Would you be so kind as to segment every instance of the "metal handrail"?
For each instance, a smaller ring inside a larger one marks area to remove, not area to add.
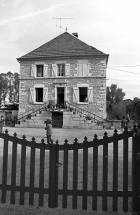
[[[104,118],[93,113],[80,107],[75,104],[68,101],[64,101],[67,102],[65,103],[75,108],[75,110],[86,116],[88,116],[88,115],[94,119],[94,122],[96,119],[99,123],[101,121],[105,121],[105,119]]]
[[[68,107],[71,108],[75,109],[75,111],[79,112],[82,116],[87,117],[85,116],[90,116],[93,120],[94,118],[94,122],[98,122],[102,121],[102,122],[106,120],[104,118],[93,113],[88,110],[86,110],[73,103],[68,101],[64,101],[64,108]],[[42,105],[38,107],[36,107],[27,111],[26,112],[19,115],[18,115],[17,119],[11,120],[9,121],[12,122],[16,122],[16,123],[22,119],[23,119],[28,116],[33,114],[34,113],[38,112],[36,111],[41,111],[43,109],[48,105],[50,105],[50,109],[52,104],[52,106],[58,106],[58,104],[56,100],[50,100],[48,101]]]

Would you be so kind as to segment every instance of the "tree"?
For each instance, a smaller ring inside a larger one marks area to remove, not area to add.
[[[140,98],[135,97],[132,102],[128,105],[126,107],[126,111],[130,116],[132,118],[136,120],[137,118],[139,121],[140,117]]]
[[[110,87],[107,87],[106,92],[107,109],[107,114],[109,118],[114,119],[114,118],[118,119],[122,118],[122,114],[125,114],[125,106],[122,102],[124,98],[125,94],[122,90],[121,88],[117,88],[117,85],[116,84],[112,84]]]
[[[2,104],[2,102],[5,103],[6,96],[8,91],[7,84],[7,80],[6,75],[7,74],[4,73],[0,74],[0,107]]]
[[[19,74],[17,73],[12,73],[9,71],[8,73],[4,73],[0,74],[0,107],[2,102],[5,104],[5,102],[6,100],[13,103],[18,103],[19,99]]]
[[[14,87],[13,98],[14,102],[17,102],[18,104],[19,100],[19,74],[18,73],[14,73],[14,78],[13,83]]]
[[[112,113],[111,118],[119,120],[123,119],[121,118],[126,115],[126,108],[123,102],[118,102],[120,103],[114,104],[112,106]]]
[[[121,102],[124,98],[125,94],[122,90],[121,88],[117,88],[117,85],[115,84],[113,84],[109,87],[107,87],[107,101],[111,104],[115,104]]]

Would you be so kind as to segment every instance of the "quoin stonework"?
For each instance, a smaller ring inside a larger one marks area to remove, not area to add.
[[[39,107],[47,104],[44,117],[48,117],[52,118],[54,127],[70,127],[70,119],[71,115],[65,107],[67,101],[68,103],[75,105],[75,110],[79,107],[105,119],[106,117],[106,69],[109,55],[104,53],[89,45],[83,42],[78,38],[78,34],[72,35],[67,32],[65,32],[31,52],[17,59],[20,64],[20,76],[19,99],[19,115],[28,111],[36,107]],[[50,101],[55,106],[54,110],[50,110],[48,105]],[[61,123],[57,122],[61,120]],[[78,113],[77,118],[78,120]]]

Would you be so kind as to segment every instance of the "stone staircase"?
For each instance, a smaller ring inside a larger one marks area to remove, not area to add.
[[[28,127],[32,128],[36,127],[41,128],[45,128],[45,126],[44,122],[46,118],[51,118],[51,112],[49,111],[42,111],[42,113],[37,113],[32,116],[31,119],[24,119],[20,121],[20,124],[16,124],[15,127]]]
[[[103,127],[103,125],[97,125],[96,121],[95,123],[94,120],[90,119],[92,120],[86,120],[84,116],[80,116],[80,114],[71,112],[66,112],[66,110],[63,114],[63,128],[74,128],[89,129],[102,129]]]
[[[97,123],[102,120],[102,118],[91,113],[84,109],[80,108],[74,104],[69,102],[66,102],[66,107],[62,110],[61,108],[61,112],[63,112],[63,128],[70,128],[97,129],[102,129],[104,124],[100,123],[101,124]],[[48,108],[48,106],[45,107],[43,104],[43,107],[33,111],[34,112],[30,112],[33,110],[28,111],[28,114],[24,113],[24,116],[17,122],[19,123],[14,126],[17,127],[26,127],[35,128],[33,127],[40,128],[45,128],[44,120],[45,122],[46,118],[48,118],[52,119],[52,112],[59,111],[60,113],[60,109],[56,108],[56,106],[55,106],[52,108]],[[86,117],[87,115],[90,116],[91,119],[87,119]],[[27,116],[31,115],[30,116],[30,117]]]

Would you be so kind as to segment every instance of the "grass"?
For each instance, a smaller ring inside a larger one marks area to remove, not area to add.
[[[16,192],[16,205],[11,207],[10,202],[10,192],[7,192],[7,199],[6,206],[7,204],[11,215],[13,210],[16,210],[15,214],[70,214],[91,214],[91,209],[92,201],[91,197],[88,197],[88,211],[81,212],[82,204],[82,197],[78,197],[78,211],[71,210],[72,206],[72,196],[68,197],[68,210],[62,209],[62,198],[63,197],[59,196],[58,201],[58,209],[48,209],[47,196],[45,194],[44,203],[44,207],[42,208],[38,207],[38,194],[35,194],[34,199],[34,207],[28,207],[29,203],[29,195],[27,192],[25,195],[25,211],[22,206],[18,206],[19,202],[19,194],[20,193]],[[112,144],[109,144],[108,165],[108,190],[112,191],[113,173],[113,159],[112,153],[113,155],[113,149]],[[118,173],[119,177],[118,182],[118,191],[123,189],[122,185],[123,179],[123,156],[122,143],[120,140],[119,147],[119,152]],[[103,167],[102,150],[102,146],[99,146],[98,167],[98,190],[102,190],[102,184],[103,180],[102,171]],[[83,171],[83,162],[82,158],[83,158],[82,150],[80,150],[78,158],[78,189],[82,189]],[[92,151],[93,150],[89,149],[88,166],[88,190],[92,189],[93,159],[92,155]],[[68,189],[72,189],[73,183],[72,185],[73,177],[73,153],[69,152],[69,158],[68,164],[69,162],[68,175]],[[49,179],[49,154],[47,151],[45,154],[45,177],[44,181],[46,189],[48,187]],[[36,150],[35,169],[35,182],[34,186],[37,187],[39,186],[39,150]],[[25,182],[26,186],[29,186],[30,172],[30,148],[27,149],[26,166],[26,180]],[[16,185],[20,185],[20,163],[21,159],[20,155],[21,147],[18,145],[17,169],[16,176]],[[8,165],[8,169],[7,184],[11,184],[11,147],[9,147]],[[131,176],[131,142],[130,140],[129,149],[129,176],[128,180],[129,190],[133,189],[132,188],[131,183],[132,183]],[[59,169],[58,188],[62,189],[63,183],[63,165]],[[98,214],[104,212],[101,212],[102,208],[102,201],[101,197],[98,197]],[[2,171],[2,155],[3,145],[1,142],[0,163],[0,174]],[[111,212],[112,210],[112,198],[108,198],[108,211]],[[123,211],[122,210],[122,198],[118,198],[119,212]],[[60,158],[59,163],[63,163],[63,154],[64,153],[60,152]],[[5,211],[6,210],[4,205],[1,205],[0,210],[1,215],[1,210]],[[131,199],[129,199],[129,208],[131,208]],[[0,184],[2,181],[2,175],[0,175]],[[27,208],[31,212],[29,213],[27,212]],[[18,210],[22,212],[18,213]],[[8,212],[4,214],[8,214]]]

